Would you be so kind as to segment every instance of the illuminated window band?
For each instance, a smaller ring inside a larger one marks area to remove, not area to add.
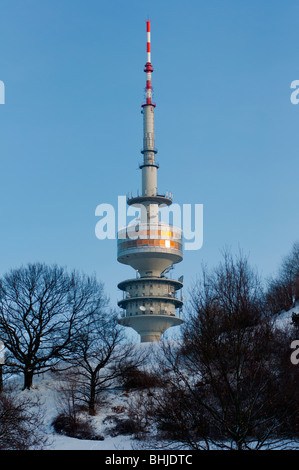
[[[139,230],[137,233],[136,231],[132,232],[127,232],[127,238],[134,239],[142,237],[156,238],[154,237],[170,238],[181,239],[181,232],[176,231],[158,230],[151,229],[149,230]]]
[[[170,240],[156,239],[138,239],[136,240],[130,240],[122,242],[119,242],[119,248],[120,250],[124,250],[129,248],[133,248],[146,246],[155,247],[172,248],[178,250],[182,250],[182,243]]]
[[[145,224],[141,224],[136,226],[134,231],[130,226],[125,229],[119,230],[118,235],[118,240],[124,240],[128,239],[132,240],[150,238],[162,238],[180,240],[182,239],[182,230],[176,227],[171,226],[165,224],[163,227],[154,225]]]

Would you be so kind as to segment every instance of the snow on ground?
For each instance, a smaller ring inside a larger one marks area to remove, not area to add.
[[[121,396],[120,392],[116,393],[112,391],[109,393],[105,393],[105,405],[100,409],[98,415],[92,419],[97,433],[104,437],[104,440],[88,440],[73,438],[58,434],[54,430],[52,424],[53,419],[59,414],[59,408],[57,400],[57,393],[55,390],[55,379],[51,378],[51,374],[42,374],[39,378],[35,377],[34,383],[34,387],[29,391],[22,392],[39,398],[44,417],[45,431],[49,440],[49,445],[45,448],[48,450],[131,450],[134,443],[131,437],[122,435],[114,437],[109,436],[107,429],[113,425],[107,423],[103,423],[107,415],[113,415],[111,408],[120,404],[124,405],[125,401]]]
[[[107,420],[107,416],[113,415],[119,417],[126,417],[125,411],[120,413],[113,412],[113,409],[118,407],[121,408],[125,406],[131,398],[131,394],[127,397],[125,392],[112,391],[102,395],[105,402],[104,406],[100,408],[97,415],[92,420],[96,430],[100,435],[104,437],[104,440],[88,440],[78,439],[60,435],[54,432],[51,423],[53,418],[58,414],[57,410],[47,405],[48,413],[47,419],[49,432],[52,443],[50,448],[54,450],[131,450],[137,447],[137,441],[133,439],[131,435],[120,435],[113,437],[109,434],[109,429],[113,428],[113,423],[111,420]]]
[[[29,391],[22,392],[39,398],[44,415],[44,420],[46,433],[49,439],[49,446],[45,448],[48,450],[110,450],[114,451],[131,450],[137,450],[139,442],[130,435],[119,435],[114,437],[109,434],[109,430],[116,424],[111,420],[107,419],[107,416],[115,416],[119,418],[126,418],[126,407],[134,397],[134,391],[127,392],[123,390],[117,389],[103,392],[101,405],[96,416],[91,418],[92,422],[97,433],[105,438],[102,440],[87,440],[74,438],[58,434],[54,430],[52,424],[53,419],[59,414],[59,410],[57,388],[57,375],[50,372],[39,376],[35,376],[33,382],[33,388]],[[149,365],[160,343],[153,344],[149,343],[140,343],[136,347],[145,349],[148,353]],[[23,377],[20,377],[19,386],[21,390]]]
[[[292,318],[292,314],[294,313],[298,313],[299,315],[299,302],[296,302],[295,306],[290,309],[291,310],[286,311],[282,311],[281,313],[277,315],[275,323],[277,327],[282,329],[285,328],[289,327],[293,327]]]

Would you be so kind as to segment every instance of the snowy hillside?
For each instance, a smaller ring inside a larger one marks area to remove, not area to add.
[[[20,393],[39,399],[42,412],[44,416],[44,427],[48,440],[47,450],[129,450],[136,449],[138,444],[134,436],[124,433],[115,436],[115,424],[124,421],[128,419],[126,412],[130,403],[134,398],[134,391],[127,391],[117,388],[103,392],[100,407],[96,415],[88,418],[97,435],[100,436],[100,440],[89,440],[73,438],[56,433],[52,425],[53,419],[57,417],[60,411],[58,393],[60,378],[59,374],[49,372],[34,377],[34,387],[29,391],[27,390]],[[137,347],[147,351],[148,360],[148,364],[150,368],[151,359],[159,347],[161,343],[140,343]],[[23,383],[23,377],[14,379],[15,387],[21,391]]]
[[[136,450],[141,448],[144,450],[152,450],[144,446],[144,442],[134,439],[134,435],[125,432],[119,433],[115,432],[115,423],[128,421],[129,417],[127,413],[129,406],[137,392],[133,390],[126,390],[118,388],[113,389],[103,392],[100,408],[95,416],[88,417],[97,435],[101,439],[95,440],[78,439],[55,433],[52,423],[54,418],[58,417],[59,411],[58,388],[60,379],[59,374],[49,372],[34,377],[34,387],[29,391],[23,391],[22,394],[27,394],[39,398],[44,415],[45,433],[48,438],[48,450],[107,450],[111,451]],[[292,312],[299,313],[299,302],[295,307],[286,312],[282,312],[276,319],[276,323],[279,328],[284,328],[293,325],[292,320]],[[149,368],[162,343],[140,343],[137,347],[147,352]],[[23,377],[16,380],[16,387],[21,389]]]
[[[121,435],[112,437],[109,432],[113,426],[112,418],[107,420],[107,417],[114,416],[118,417],[122,416],[125,417],[125,411],[120,412],[114,410],[122,410],[127,404],[130,399],[130,395],[120,391],[114,391],[103,393],[103,405],[96,416],[91,418],[97,432],[100,435],[105,439],[101,440],[87,440],[72,438],[55,433],[51,424],[58,413],[56,398],[56,394],[54,390],[55,380],[47,374],[36,381],[36,386],[34,390],[24,393],[35,393],[41,398],[43,407],[45,411],[45,417],[46,431],[48,435],[50,446],[46,448],[53,450],[131,450],[136,444],[131,436]]]

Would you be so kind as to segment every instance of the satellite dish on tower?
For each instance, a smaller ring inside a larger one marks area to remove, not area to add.
[[[142,311],[145,311],[147,309],[143,306],[141,306],[138,308]]]

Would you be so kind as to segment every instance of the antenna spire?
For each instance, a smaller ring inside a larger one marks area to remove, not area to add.
[[[145,90],[146,104],[153,104],[152,101],[152,93],[151,78],[151,74],[154,70],[152,65],[151,62],[151,40],[150,21],[148,20],[146,21],[147,29],[147,62],[145,65],[144,71],[146,74],[146,86]]]

